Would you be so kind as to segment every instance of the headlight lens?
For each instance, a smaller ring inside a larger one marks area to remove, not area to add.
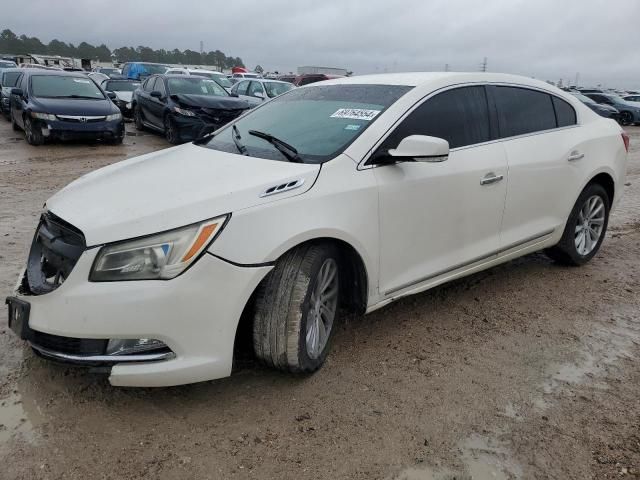
[[[200,223],[139,239],[121,242],[102,247],[95,260],[88,280],[97,282],[106,281],[146,280],[170,279],[179,275],[194,262],[213,240],[220,231],[229,217],[223,216]]]
[[[51,121],[55,121],[56,120],[56,116],[52,114],[43,113],[37,112],[31,112],[31,117],[38,119]]]
[[[175,106],[173,110],[177,113],[181,115],[188,116],[195,116],[195,114],[193,111],[176,107]]]
[[[106,121],[109,121],[120,120],[122,117],[121,113],[117,113],[109,115],[106,117]]]

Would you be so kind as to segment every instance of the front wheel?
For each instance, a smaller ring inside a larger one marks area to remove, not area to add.
[[[35,146],[41,146],[44,142],[44,137],[41,130],[38,126],[34,124],[30,117],[25,117],[24,122],[26,139],[29,144]]]
[[[546,252],[551,258],[563,264],[577,266],[583,265],[593,258],[599,249],[605,236],[608,223],[610,207],[610,199],[604,188],[598,184],[591,184],[584,189],[573,208],[566,225],[560,242]]]
[[[140,107],[136,104],[134,107],[134,112],[133,114],[134,118],[134,122],[136,130],[140,131],[144,131],[144,126],[142,117],[142,113]]]
[[[176,126],[171,114],[166,114],[164,120],[164,127],[165,137],[168,142],[175,145],[180,143],[180,137]]]
[[[337,250],[329,244],[307,244],[294,249],[283,256],[264,280],[257,293],[254,315],[253,332],[253,343],[256,356],[266,364],[281,370],[298,373],[308,373],[317,370],[324,362],[328,353],[338,306],[340,283],[340,271]]]

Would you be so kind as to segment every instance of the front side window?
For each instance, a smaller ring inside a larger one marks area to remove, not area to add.
[[[387,149],[396,148],[401,140],[411,135],[424,135],[442,138],[448,141],[451,149],[485,142],[491,139],[490,133],[488,105],[485,88],[481,86],[471,86],[452,89],[436,95],[426,101],[412,112],[391,134],[384,142],[381,149]]]
[[[153,91],[154,86],[156,78],[157,77],[149,77],[143,84],[143,89],[145,92],[149,92]]]
[[[162,97],[166,96],[166,91],[163,79],[160,76],[156,77],[156,81],[154,87],[152,88],[156,91],[160,92],[162,95]]]
[[[248,90],[248,96],[252,96],[255,97],[259,95],[260,94],[264,95],[264,92],[261,83],[256,81],[252,81]]]
[[[346,148],[391,105],[412,88],[408,86],[388,85],[327,85],[292,90],[266,103],[240,118],[232,124],[236,128],[227,127],[220,131],[205,145],[209,148],[238,154],[244,146],[247,155],[274,160],[287,160],[286,156],[265,139],[254,135],[250,131],[268,134],[295,148],[301,161],[308,163],[321,163],[337,156]]]
[[[509,87],[497,86],[493,88],[495,101],[498,112],[498,120],[501,138],[503,138],[526,134],[556,128],[556,118],[551,96],[547,93],[520,87]]]
[[[236,93],[239,95],[248,95],[247,91],[250,83],[250,81],[243,81],[238,83],[236,89]]]
[[[62,76],[48,75],[33,75],[31,78],[31,92],[35,97],[54,98],[65,98],[94,99],[101,100],[105,98],[99,87],[91,80],[85,77]]]
[[[215,81],[201,77],[191,76],[192,77],[170,78],[168,80],[168,88],[170,94],[207,95],[205,96],[228,96],[227,92],[217,83]]]
[[[15,87],[17,84],[18,79],[20,78],[21,72],[4,72],[1,79],[0,84],[4,87]]]

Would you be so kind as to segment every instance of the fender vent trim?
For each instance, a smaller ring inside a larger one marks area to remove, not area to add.
[[[302,186],[305,182],[304,177],[299,179],[293,180],[276,185],[268,188],[260,194],[260,198],[273,195],[278,194],[298,188]]]

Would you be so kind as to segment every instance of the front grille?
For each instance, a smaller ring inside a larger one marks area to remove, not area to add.
[[[33,330],[31,330],[31,343],[39,347],[59,353],[74,355],[104,355],[106,351],[108,340],[104,339],[85,339],[53,335]]]
[[[73,123],[88,123],[101,122],[105,121],[106,117],[104,116],[75,116],[57,115],[57,118],[60,120]]]
[[[70,274],[80,256],[86,248],[84,236],[80,230],[49,212],[43,214],[32,243],[27,263],[26,280],[23,284],[24,293],[34,295],[40,295],[48,293],[59,287]]]

